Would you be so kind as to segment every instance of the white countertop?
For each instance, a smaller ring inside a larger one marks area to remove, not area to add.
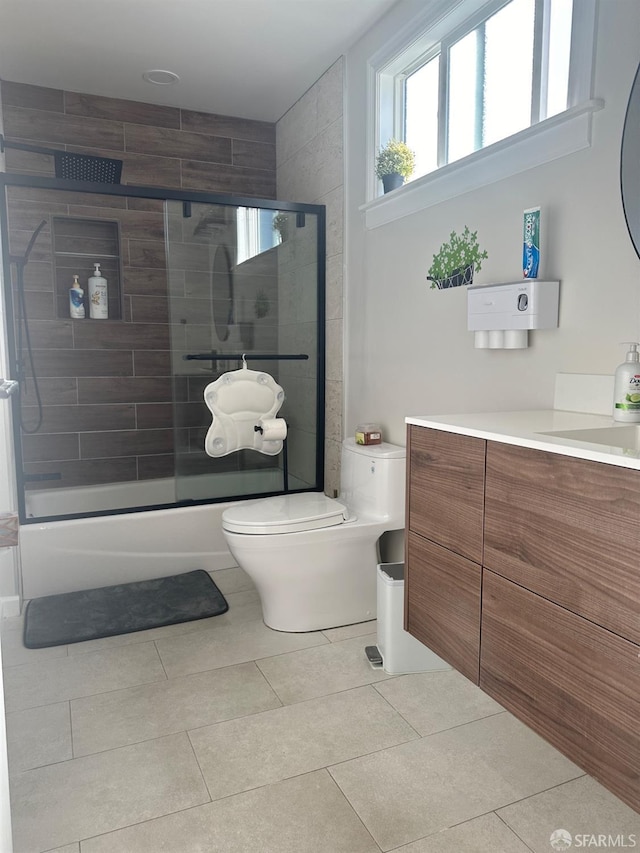
[[[573,439],[565,436],[554,436],[543,434],[548,432],[578,430],[589,430],[610,428],[640,431],[640,424],[616,423],[612,417],[557,410],[528,411],[420,416],[406,418],[405,422],[409,424],[506,443],[623,467],[640,470],[640,449],[626,449],[601,443]]]

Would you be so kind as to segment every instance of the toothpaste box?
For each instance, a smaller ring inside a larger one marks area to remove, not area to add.
[[[523,221],[523,278],[537,278],[538,274],[540,259],[540,217],[541,207],[524,210]]]

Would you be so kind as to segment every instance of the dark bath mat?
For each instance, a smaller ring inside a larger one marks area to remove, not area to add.
[[[197,570],[187,573],[151,580],[43,597],[29,601],[25,612],[24,645],[28,648],[35,649],[79,642],[216,616],[228,611],[228,603],[206,571]]]

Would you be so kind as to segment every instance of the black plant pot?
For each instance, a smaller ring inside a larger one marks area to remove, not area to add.
[[[394,173],[382,176],[383,189],[385,194],[398,188],[404,184],[404,177],[398,173]]]
[[[433,281],[438,289],[445,289],[473,284],[474,265],[472,264],[463,269],[453,269],[448,277],[440,279],[435,279],[428,276],[427,279]]]
[[[449,287],[457,287],[462,286],[463,282],[463,272],[459,268],[455,268],[457,269],[452,270],[449,279]]]

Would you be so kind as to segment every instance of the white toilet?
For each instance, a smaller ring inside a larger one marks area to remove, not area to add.
[[[378,540],[383,532],[404,528],[405,490],[405,449],[388,443],[362,446],[349,437],[342,443],[342,488],[339,499],[331,499],[320,493],[306,493],[278,496],[242,503],[226,509],[222,516],[223,533],[232,555],[253,580],[261,598],[264,622],[272,629],[289,632],[306,632],[361,622],[376,618]]]

